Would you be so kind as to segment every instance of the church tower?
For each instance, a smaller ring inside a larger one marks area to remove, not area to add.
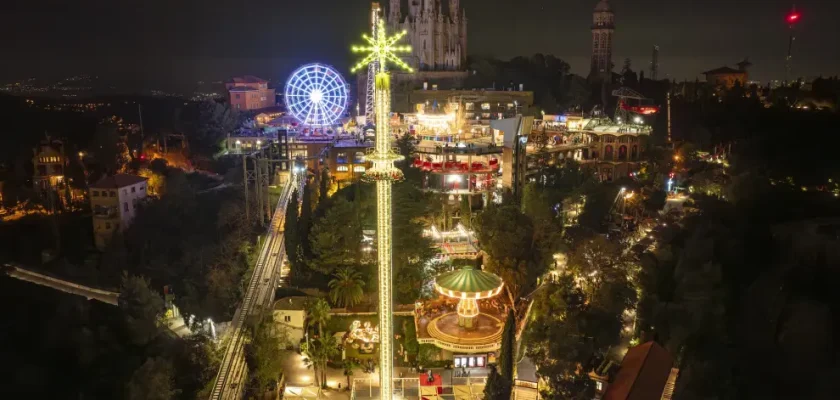
[[[600,0],[596,6],[593,13],[593,23],[591,28],[592,34],[592,54],[589,78],[592,81],[607,82],[611,82],[613,65],[612,62],[612,54],[613,36],[615,28],[615,23],[614,14],[608,0]]]
[[[387,24],[393,30],[398,31],[403,29],[408,31],[407,41],[412,45],[412,54],[404,59],[411,65],[422,71],[461,71],[466,67],[467,27],[467,20],[465,12],[460,4],[460,0],[448,0],[448,10],[444,11],[444,0],[408,0],[408,12],[404,15],[401,10],[401,0],[389,0],[389,8],[387,18]]]

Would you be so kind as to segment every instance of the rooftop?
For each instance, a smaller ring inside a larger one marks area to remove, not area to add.
[[[724,74],[741,73],[745,72],[745,71],[732,68],[727,66],[722,67],[703,72],[704,75],[708,74],[713,75],[720,74]]]
[[[673,360],[669,353],[657,343],[651,341],[631,348],[627,353],[622,361],[621,366],[614,380],[609,386],[603,397],[603,400],[625,400],[660,399],[673,366]]]
[[[276,310],[283,310],[300,311],[305,310],[306,306],[306,301],[311,298],[308,296],[291,296],[276,300],[273,309]]]
[[[233,77],[229,83],[241,84],[244,83],[268,83],[267,81],[261,78],[251,75],[244,75],[246,76],[234,77]]]
[[[608,1],[606,0],[600,0],[598,4],[596,5],[595,10],[596,11],[611,11],[611,7]]]
[[[147,181],[148,178],[140,176],[125,174],[117,174],[102,179],[90,186],[91,188],[102,189],[113,189],[131,186],[135,184]]]

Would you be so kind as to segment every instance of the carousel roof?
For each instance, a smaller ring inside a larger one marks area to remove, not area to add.
[[[464,298],[485,298],[494,296],[499,293],[503,285],[502,279],[496,275],[469,266],[460,269],[442,274],[438,276],[435,282],[435,287],[438,292],[451,297]]]

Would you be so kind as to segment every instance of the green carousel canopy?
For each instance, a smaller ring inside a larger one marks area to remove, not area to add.
[[[498,294],[501,290],[504,284],[501,278],[494,274],[486,272],[470,267],[464,267],[464,268],[442,274],[435,279],[435,289],[443,295],[455,298],[468,299],[482,299],[492,297]]]

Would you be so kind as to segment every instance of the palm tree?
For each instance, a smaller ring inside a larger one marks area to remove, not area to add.
[[[308,324],[317,324],[320,338],[324,336],[324,325],[330,320],[330,306],[324,299],[319,298],[309,304],[307,312],[308,314]]]
[[[337,342],[335,337],[330,334],[328,335],[323,335],[311,342],[307,349],[306,354],[308,358],[307,363],[307,367],[313,367],[315,371],[316,384],[321,388],[325,388],[327,383],[326,372],[327,362],[333,358],[338,354]]]
[[[329,296],[332,302],[337,305],[345,307],[351,307],[359,303],[363,297],[363,292],[364,282],[360,273],[351,267],[344,267],[335,272],[334,277],[328,284],[330,288]]]
[[[356,361],[352,359],[345,359],[343,365],[343,373],[346,377],[347,381],[347,390],[351,390],[351,378],[350,378],[353,374],[353,369],[360,367],[360,364]]]

